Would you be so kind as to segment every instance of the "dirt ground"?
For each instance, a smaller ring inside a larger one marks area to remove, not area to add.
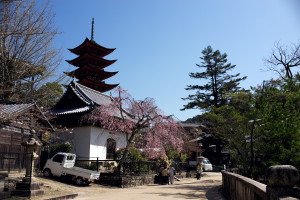
[[[44,183],[43,190],[45,190],[45,195],[31,198],[33,200],[40,200],[58,196],[77,193],[78,195],[74,200],[94,200],[98,199],[113,200],[150,200],[154,200],[193,199],[223,200],[224,199],[221,193],[222,178],[221,173],[207,172],[199,181],[194,178],[185,178],[180,181],[175,181],[175,183],[171,185],[160,185],[154,184],[128,188],[119,188],[106,186],[95,184],[88,186],[79,187],[67,181],[59,179],[46,179],[38,176],[37,181]]]

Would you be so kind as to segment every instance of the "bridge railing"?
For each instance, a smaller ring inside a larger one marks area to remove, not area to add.
[[[263,200],[267,199],[266,189],[266,185],[258,182],[246,177],[240,175],[225,171],[222,171],[222,178],[223,192],[226,197],[226,198],[234,200]]]
[[[222,171],[222,178],[223,192],[224,196],[228,199],[235,200],[275,200],[286,199],[286,197],[292,197],[300,200],[300,188],[295,187],[295,186],[299,180],[299,174],[298,170],[294,167],[290,165],[276,165],[268,168],[266,174],[268,185],[263,184],[246,177],[226,171]]]

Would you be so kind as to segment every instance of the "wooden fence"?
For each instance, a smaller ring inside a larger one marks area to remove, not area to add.
[[[32,153],[20,152],[0,152],[0,171],[4,172],[19,171],[19,172],[26,169],[26,166],[27,164],[32,162]]]

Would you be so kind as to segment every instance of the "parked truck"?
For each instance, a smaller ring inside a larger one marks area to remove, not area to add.
[[[100,173],[98,172],[74,166],[75,164],[76,156],[75,154],[59,152],[59,153],[55,154],[51,159],[48,159],[44,167],[43,171],[43,175],[46,177],[56,176],[58,177],[65,176],[71,178],[78,185],[89,184],[94,181],[100,178]]]

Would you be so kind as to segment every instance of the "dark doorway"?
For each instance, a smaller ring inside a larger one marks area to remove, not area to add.
[[[116,141],[114,139],[110,138],[108,139],[107,140],[107,150],[106,159],[115,159],[116,149]]]

